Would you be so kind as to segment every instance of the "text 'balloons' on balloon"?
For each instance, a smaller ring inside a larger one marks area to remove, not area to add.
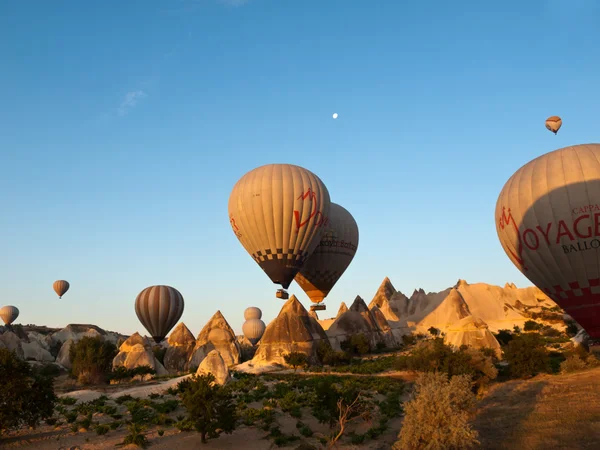
[[[562,119],[558,116],[552,116],[545,120],[545,127],[556,135],[562,125]]]
[[[272,281],[287,289],[298,271],[319,243],[322,232],[327,223],[330,206],[330,198],[328,190],[320,178],[310,171],[299,166],[288,164],[269,164],[254,169],[244,175],[235,185],[230,195],[228,206],[230,224],[235,235],[246,250]]]
[[[359,232],[357,224],[352,215],[344,207],[332,202],[330,207],[329,220],[319,244],[295,277],[296,281],[308,296],[312,302],[317,303],[323,301],[330,291],[341,277],[352,261],[356,253],[359,240]]]
[[[70,286],[69,282],[65,280],[58,280],[53,283],[53,288],[56,293],[59,297],[59,299],[69,290]]]
[[[5,324],[6,325],[10,325],[16,320],[19,315],[19,311],[16,307],[11,305],[7,305],[0,308],[0,317]]]
[[[160,343],[164,338],[178,322],[182,315],[184,310],[184,300],[182,294],[176,289],[172,287],[163,285],[154,285],[146,288],[139,293],[135,301],[135,311],[138,318],[141,323],[150,334],[156,343]]]
[[[517,170],[506,183],[499,196],[495,212],[496,229],[501,244],[508,257],[523,274],[578,322],[592,338],[600,338],[600,144],[584,144],[559,149],[536,158]]]

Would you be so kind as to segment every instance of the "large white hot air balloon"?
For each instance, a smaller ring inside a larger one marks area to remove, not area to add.
[[[246,320],[242,326],[242,330],[246,338],[254,345],[260,340],[266,328],[266,326],[261,319],[262,315],[262,311],[256,307],[248,307],[244,312],[244,317]]]
[[[10,325],[16,320],[19,315],[19,311],[16,307],[11,305],[7,305],[0,308],[0,317],[2,320],[6,325]]]
[[[497,232],[503,249],[514,264],[529,280],[541,289],[581,325],[593,339],[600,339],[600,144],[586,144],[562,148],[539,157],[524,165],[507,181],[498,198],[495,214]]]
[[[327,223],[330,206],[330,198],[326,186],[315,174],[301,167],[288,164],[269,164],[252,170],[244,175],[235,185],[230,195],[228,208],[231,227],[236,236],[245,249],[273,282],[287,289],[299,270],[318,244],[324,227]],[[287,298],[286,292],[281,298]]]
[[[162,285],[157,285],[148,287],[141,291],[138,295],[135,301],[135,311],[138,318],[142,324],[150,334],[157,344],[161,342],[164,338],[177,323],[183,314],[184,308],[184,301],[183,297],[179,291],[173,287]]]

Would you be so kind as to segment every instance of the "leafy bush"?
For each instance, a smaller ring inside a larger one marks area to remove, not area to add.
[[[382,357],[370,360],[358,360],[349,365],[337,366],[331,369],[334,372],[342,373],[365,374],[371,374],[380,373],[392,369],[392,368],[397,357],[391,356],[386,357]]]
[[[218,438],[222,432],[230,433],[235,429],[237,418],[236,407],[233,401],[233,395],[229,390],[215,383],[215,377],[211,374],[199,376],[195,375],[179,383],[180,395],[183,403],[188,413],[188,417],[197,431],[201,434],[201,442],[206,443],[208,438]]]
[[[542,328],[542,324],[532,320],[527,320],[524,325],[524,331],[536,331],[541,329]]]
[[[145,428],[139,424],[131,423],[128,428],[129,433],[124,439],[123,444],[128,445],[132,444],[142,448],[144,448],[148,445],[148,441],[146,437],[143,433]]]
[[[509,364],[509,371],[511,376],[519,378],[535,375],[540,372],[549,372],[549,356],[546,350],[543,338],[538,333],[528,333],[514,337],[504,350],[504,358]]]
[[[432,336],[436,337],[440,335],[440,330],[432,326],[432,327],[429,328],[428,331]]]
[[[301,352],[291,352],[284,355],[284,359],[286,363],[294,368],[294,371],[296,371],[298,367],[308,366],[308,358],[306,354]]]
[[[488,381],[497,378],[498,372],[491,357],[478,350],[463,346],[457,350],[445,344],[443,338],[435,338],[431,340],[420,342],[410,354],[398,357],[394,365],[398,370],[412,370],[422,372],[441,372],[450,377],[457,375],[469,375],[474,384],[474,388],[479,391]]]
[[[43,375],[33,370],[28,363],[19,359],[15,353],[0,347],[0,435],[6,430],[17,428],[24,424],[34,428],[43,420],[48,419],[53,416],[56,397],[53,388],[52,378]]]
[[[355,355],[363,355],[369,353],[371,350],[370,344],[368,338],[362,333],[351,335],[351,338],[344,341],[340,343],[341,349]]]
[[[78,342],[73,344],[70,348],[70,357],[72,364],[71,372],[83,384],[98,383],[106,380],[106,376],[110,371],[113,360],[117,353],[117,349],[115,345],[99,337],[89,337],[85,336]]]
[[[571,321],[565,321],[565,322],[567,325],[566,330],[565,330],[567,334],[568,335],[572,337],[576,335],[577,334],[579,330],[575,322]]]
[[[394,444],[393,449],[397,450],[410,448],[415,450],[424,449],[432,450],[461,449],[473,448],[478,444],[477,433],[469,423],[476,401],[475,397],[470,388],[470,378],[465,375],[452,377],[449,381],[447,375],[440,373],[428,373],[420,375],[416,382],[415,397],[405,406],[406,413],[402,428],[398,436],[399,440]]]
[[[513,335],[511,331],[506,329],[501,329],[495,334],[494,335],[502,347],[506,345],[513,339]]]
[[[132,369],[128,369],[123,366],[118,366],[111,372],[107,376],[108,379],[118,381],[129,380],[137,376],[154,375],[157,373],[153,368],[148,365],[144,365],[142,366],[138,366]]]

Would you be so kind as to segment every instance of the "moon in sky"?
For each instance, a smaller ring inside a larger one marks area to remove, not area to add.
[[[332,119],[337,119],[338,115],[337,113],[334,113],[332,117],[334,118]]]

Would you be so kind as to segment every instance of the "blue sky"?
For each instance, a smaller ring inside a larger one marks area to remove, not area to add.
[[[69,2],[65,1],[0,2],[0,208],[0,262],[1,304],[13,304],[22,311],[18,322],[64,326],[69,323],[91,323],[120,332],[144,331],[132,308],[137,294],[148,285],[167,284],[180,289],[187,303],[182,319],[195,335],[218,308],[239,333],[245,306],[260,306],[266,323],[273,319],[283,303],[274,297],[275,287],[237,241],[228,223],[227,202],[232,186],[245,172],[267,163],[292,163],[308,168],[324,179],[333,200],[353,213],[360,227],[360,244],[354,261],[328,297],[326,317],[359,294],[369,302],[385,275],[408,296],[416,288],[439,292],[462,278],[470,282],[530,284],[509,261],[498,242],[494,222],[495,203],[502,186],[514,171],[538,155],[567,145],[597,141],[600,61],[598,55],[600,4],[591,0],[490,2],[315,0],[204,0]],[[556,137],[543,127],[546,116],[561,114],[564,126]],[[50,287],[55,279],[69,279],[72,288],[60,301]],[[308,307],[309,301],[295,282],[289,289]]]

